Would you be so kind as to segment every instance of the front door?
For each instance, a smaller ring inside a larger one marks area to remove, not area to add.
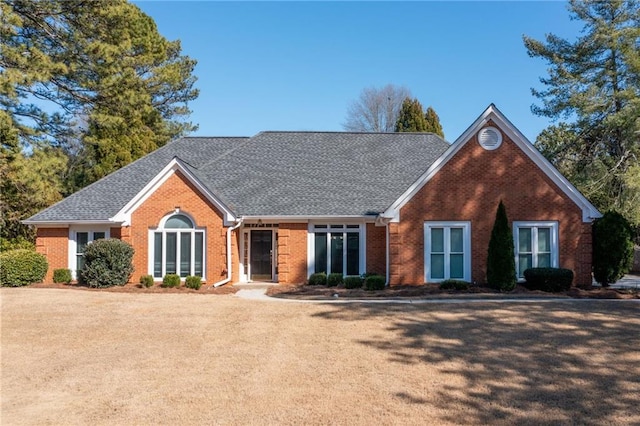
[[[266,280],[270,281],[273,279],[272,274],[273,243],[272,238],[272,230],[252,230],[250,235],[251,239],[250,252],[251,276],[251,280]]]

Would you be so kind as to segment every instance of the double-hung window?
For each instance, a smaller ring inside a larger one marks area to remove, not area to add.
[[[558,222],[553,221],[537,222],[519,222],[517,221],[513,223],[514,233],[515,258],[517,274],[518,278],[524,278],[524,270],[537,267],[558,267]]]
[[[333,273],[339,273],[345,275],[359,275],[364,273],[365,264],[364,239],[364,225],[337,225],[312,225],[310,231],[311,240],[310,249],[310,273],[316,273],[323,272],[328,274]]]
[[[470,222],[425,222],[424,229],[425,253],[425,282],[437,282],[449,279],[457,279],[470,281],[471,271]]]
[[[158,229],[150,231],[150,258],[152,262],[150,268],[154,278],[161,278],[168,274],[176,274],[182,277],[194,275],[204,278],[205,264],[205,230],[196,228],[192,220],[184,214],[175,214],[165,220]]]
[[[70,229],[70,234],[69,269],[71,270],[73,279],[78,279],[78,273],[84,266],[84,254],[87,246],[95,240],[109,238],[109,229],[104,229],[100,230],[96,229],[89,229],[86,227],[78,227]]]

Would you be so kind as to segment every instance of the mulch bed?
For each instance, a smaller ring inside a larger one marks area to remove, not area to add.
[[[123,286],[117,286],[106,288],[93,288],[75,283],[66,284],[64,283],[37,283],[28,286],[34,288],[72,289],[92,291],[100,291],[124,293],[148,293],[152,294],[163,293],[185,293],[208,294],[233,294],[237,292],[237,288],[234,288],[230,283],[219,287],[214,287],[211,285],[204,285],[198,290],[191,289],[184,286],[173,288],[162,288],[158,282],[148,289],[137,283],[129,283]]]
[[[377,291],[367,291],[363,289],[347,289],[341,286],[336,287],[318,286],[288,286],[282,285],[267,289],[267,295],[275,297],[297,299],[308,299],[359,298],[424,298],[428,299],[449,298],[485,298],[489,299],[502,298],[556,298],[560,297],[573,298],[612,299],[640,299],[640,292],[636,290],[623,290],[604,288],[581,289],[572,287],[569,291],[554,293],[539,291],[532,291],[521,285],[517,285],[512,292],[501,292],[484,286],[472,286],[467,290],[441,290],[438,285],[430,284],[412,286],[396,286]]]

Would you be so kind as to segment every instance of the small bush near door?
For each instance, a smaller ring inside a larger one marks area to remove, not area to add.
[[[525,286],[531,290],[539,290],[547,292],[559,292],[569,290],[571,286],[574,275],[572,270],[561,268],[531,268],[524,271],[524,276],[526,280]]]
[[[469,287],[469,283],[465,281],[461,280],[449,279],[444,281],[439,285],[440,289],[449,290],[467,290]]]
[[[80,282],[89,286],[98,288],[116,286],[114,285],[122,286],[126,284],[133,273],[134,269],[132,261],[134,253],[134,249],[130,244],[118,239],[100,239],[89,244],[86,248],[84,254],[84,266],[79,275]]]
[[[143,287],[148,288],[154,285],[154,278],[150,275],[144,275],[140,277],[140,285],[141,283]]]
[[[337,286],[343,283],[343,275],[340,273],[331,273],[327,278],[327,286],[331,287],[336,286]]]
[[[68,284],[72,281],[72,277],[71,272],[69,269],[61,268],[63,269],[55,269],[53,272],[53,282],[56,283],[63,283]]]
[[[202,284],[202,280],[200,276],[187,276],[185,280],[185,286],[192,289],[199,290],[200,289]]]
[[[345,288],[350,289],[352,289],[361,288],[363,284],[363,280],[361,277],[357,276],[348,276],[344,278],[344,282]]]
[[[168,274],[164,276],[163,281],[161,285],[161,287],[168,288],[179,287],[180,285],[180,276],[176,274]]]
[[[385,286],[385,277],[380,275],[370,275],[365,278],[364,283],[365,290],[370,291],[383,290]]]
[[[327,283],[327,275],[323,272],[321,273],[315,273],[310,276],[308,280],[308,285],[326,285]]]

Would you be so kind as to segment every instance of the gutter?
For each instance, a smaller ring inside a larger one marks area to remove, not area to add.
[[[232,231],[238,228],[242,225],[244,218],[240,218],[234,226],[228,228],[226,237],[227,249],[227,278],[224,279],[218,282],[213,284],[213,287],[218,287],[223,285],[231,281],[232,277],[232,264],[231,241],[231,235]]]

